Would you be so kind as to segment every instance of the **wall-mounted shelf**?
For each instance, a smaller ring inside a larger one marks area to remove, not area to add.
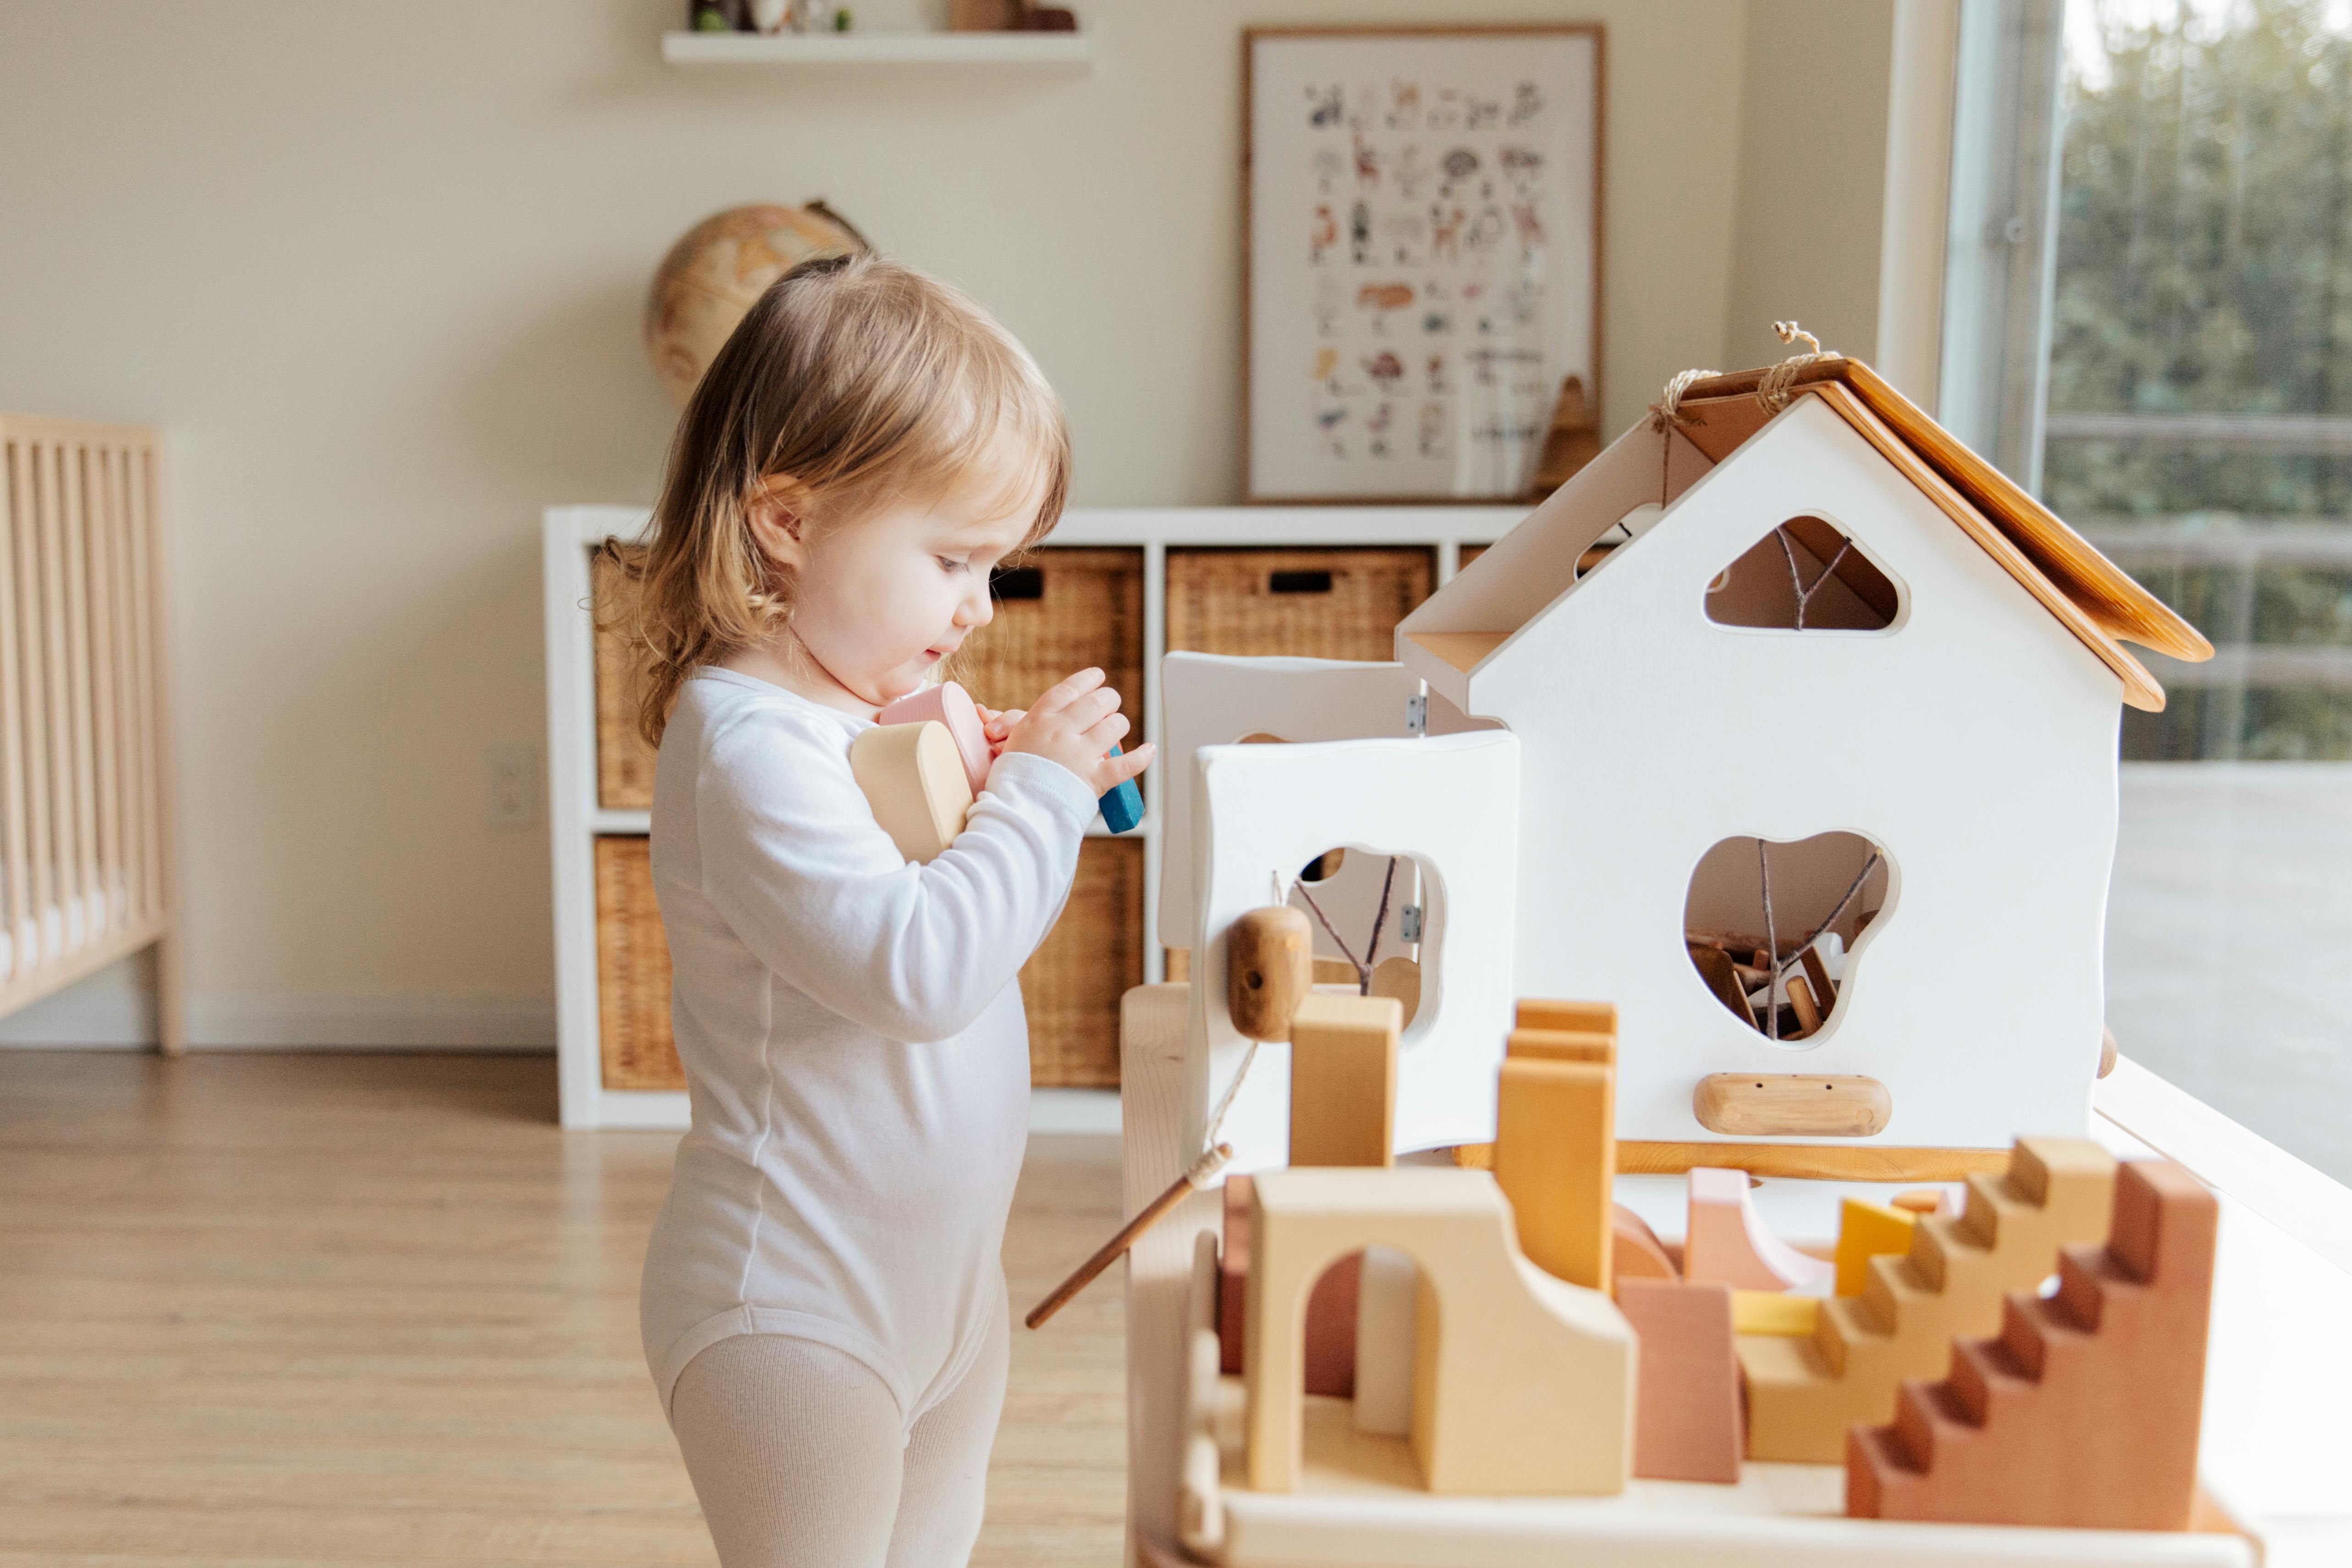
[[[663,35],[663,59],[672,66],[873,66],[903,65],[1036,68],[1075,72],[1091,71],[1097,56],[1091,32],[959,32],[907,30],[772,35],[671,31]]]

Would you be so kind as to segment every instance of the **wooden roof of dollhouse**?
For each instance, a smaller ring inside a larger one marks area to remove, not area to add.
[[[2005,475],[1963,445],[1860,361],[1832,353],[1798,369],[1791,384],[1796,394],[1817,395],[1909,479],[2121,679],[2129,705],[2155,711],[2165,706],[2162,687],[2121,642],[2129,640],[2187,662],[2209,659],[2215,650],[2204,637]],[[1718,464],[1775,417],[1756,395],[1766,372],[1759,369],[1706,377],[1687,386],[1679,400],[1676,429],[1710,462]],[[1411,633],[1407,634],[1428,652],[1465,672],[1506,639],[1482,633]]]

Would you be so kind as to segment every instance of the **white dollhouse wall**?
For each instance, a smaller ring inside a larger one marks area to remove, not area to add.
[[[1516,984],[1519,994],[1610,997],[1621,1006],[1618,1135],[1632,1140],[1714,1142],[1692,1113],[1694,1088],[1712,1072],[1862,1074],[1888,1087],[1894,1114],[1872,1143],[2000,1148],[2021,1128],[2080,1129],[2087,1114],[2104,1014],[2101,966],[2105,903],[2116,830],[2120,680],[1907,479],[1819,399],[1802,396],[1717,466],[1672,437],[1670,506],[1641,536],[1575,580],[1575,553],[1661,488],[1661,438],[1644,426],[1629,434],[1400,627],[1400,654],[1465,712],[1501,719],[1520,740],[1523,776]],[[1836,1015],[1799,1046],[1774,1044],[1712,997],[1686,955],[1684,921],[1693,871],[1714,845],[1738,835],[1790,842],[1843,830],[1885,848],[1885,909],[1853,944]],[[1881,631],[1720,626],[1706,616],[1707,587],[1782,521],[1822,518],[1862,546],[1901,595],[1895,618]],[[1412,639],[1425,633],[1485,634],[1497,646],[1460,668]]]
[[[1184,1113],[1188,1149],[1202,1148],[1213,1108],[1240,1072],[1249,1046],[1226,1016],[1226,931],[1239,916],[1276,900],[1311,857],[1336,845],[1414,858],[1424,904],[1421,1005],[1401,1040],[1394,1144],[1397,1152],[1493,1138],[1496,1079],[1510,1020],[1519,828],[1520,741],[1506,731],[1488,731],[1437,737],[1202,747],[1192,759],[1193,886],[1199,889],[1185,1054]],[[1244,1173],[1287,1163],[1289,1047],[1262,1045],[1216,1135],[1234,1147],[1232,1170]]]

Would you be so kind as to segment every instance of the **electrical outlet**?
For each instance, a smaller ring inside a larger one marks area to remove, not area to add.
[[[486,754],[488,779],[487,821],[492,827],[506,829],[528,828],[537,822],[537,752],[534,747],[522,745],[493,747]]]

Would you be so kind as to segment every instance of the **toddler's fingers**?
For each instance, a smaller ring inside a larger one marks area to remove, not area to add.
[[[1121,784],[1139,776],[1150,763],[1156,754],[1156,744],[1147,742],[1129,752],[1105,758],[1097,773],[1104,787],[1097,793],[1103,794]]]
[[[1081,731],[1091,730],[1108,715],[1118,711],[1120,705],[1119,694],[1107,687],[1101,687],[1086,693],[1071,702],[1062,714],[1064,721]]]
[[[1083,731],[1083,742],[1097,752],[1108,752],[1109,747],[1124,738],[1132,727],[1123,714],[1114,711]]]
[[[984,731],[992,741],[1001,742],[1008,738],[1013,729],[1025,718],[1027,710],[1013,710],[997,713],[984,724]]]
[[[1065,708],[1087,693],[1101,686],[1107,679],[1104,671],[1097,668],[1089,667],[1069,676],[1040,696],[1028,711],[1041,713],[1055,711]]]

